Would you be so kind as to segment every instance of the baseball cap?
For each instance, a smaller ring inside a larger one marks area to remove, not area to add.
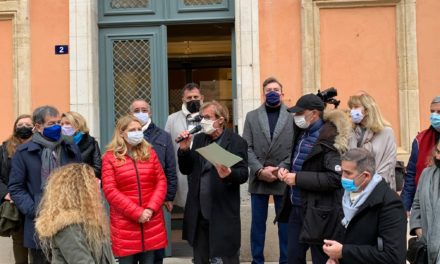
[[[312,94],[306,94],[299,98],[295,106],[291,107],[292,108],[287,109],[288,112],[293,113],[301,112],[305,110],[316,110],[323,111],[324,109],[324,104],[322,100],[316,95]]]
[[[435,96],[437,97],[434,97],[431,103],[432,104],[436,103],[440,103],[440,96]]]

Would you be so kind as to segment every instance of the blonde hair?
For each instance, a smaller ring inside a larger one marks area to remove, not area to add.
[[[27,114],[23,114],[23,115],[18,116],[15,121],[13,126],[13,130],[12,135],[8,138],[6,146],[6,150],[7,152],[8,158],[12,158],[12,157],[15,153],[18,146],[23,143],[24,140],[21,139],[15,135],[15,131],[17,126],[17,123],[22,119],[28,118],[32,120],[32,116]]]
[[[85,134],[89,133],[89,129],[87,126],[87,124],[85,118],[80,114],[76,112],[72,111],[69,111],[62,114],[61,118],[66,118],[74,128],[81,132],[82,132]]]
[[[363,121],[362,120],[362,125],[370,130],[375,133],[380,132],[385,127],[389,127],[392,125],[386,120],[385,120],[380,111],[379,107],[376,103],[373,97],[367,94],[362,94],[360,95],[350,96],[348,102],[348,106],[351,108],[359,107],[360,106],[364,107],[366,114]]]
[[[117,122],[111,142],[107,146],[107,151],[111,151],[114,155],[117,160],[121,162],[121,164],[125,163],[125,156],[128,150],[127,145],[125,141],[122,136],[123,132],[127,129],[131,122],[138,122],[142,126],[140,120],[135,117],[131,115],[127,115],[120,118]],[[145,161],[149,159],[151,146],[146,140],[142,140],[141,144],[134,146],[132,154],[134,159],[137,160]]]
[[[103,254],[102,249],[104,244],[110,243],[110,231],[101,196],[99,190],[99,186],[93,168],[86,164],[73,163],[59,168],[50,175],[39,208],[36,220],[35,227],[40,239],[43,250],[47,253],[52,245],[52,238],[60,231],[66,227],[73,224],[78,224],[82,227],[88,246],[93,254],[98,258]]]
[[[223,127],[225,127],[229,120],[229,112],[228,108],[221,103],[218,102],[214,100],[213,101],[207,102],[203,104],[202,105],[200,108],[200,113],[205,109],[211,106],[214,106],[215,110],[214,109],[215,115],[215,116],[217,119],[222,117],[224,118]]]

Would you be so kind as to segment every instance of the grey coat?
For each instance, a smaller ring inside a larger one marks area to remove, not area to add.
[[[428,256],[428,264],[435,264],[440,263],[440,186],[440,169],[435,166],[424,168],[419,181],[417,189],[412,206],[410,220],[410,234],[415,236],[415,231],[418,227],[422,229],[422,239],[427,242]]]
[[[255,194],[264,194],[283,195],[285,184],[278,180],[274,182],[270,183],[258,180],[256,176],[257,171],[265,166],[277,166],[289,169],[290,165],[290,160],[293,144],[293,116],[287,112],[287,107],[282,103],[279,116],[271,141],[269,124],[267,112],[264,104],[258,108],[248,113],[244,124],[243,137],[248,142],[248,162],[250,170],[249,181],[249,192]]]
[[[83,231],[80,224],[72,224],[58,232],[52,239],[51,253],[52,257],[51,264],[77,264],[81,263],[88,264],[116,264],[116,263],[111,250],[110,244],[103,245],[103,253],[101,257],[97,259],[92,253],[88,245]]]

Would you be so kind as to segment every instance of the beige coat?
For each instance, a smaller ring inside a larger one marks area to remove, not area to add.
[[[391,189],[396,190],[395,172],[396,158],[397,152],[396,143],[393,131],[391,127],[386,127],[377,133],[375,133],[368,129],[365,132],[360,146],[372,152],[375,157],[376,165],[376,171],[379,175],[383,177],[389,185]],[[349,149],[357,148],[357,142],[354,130],[349,140]]]

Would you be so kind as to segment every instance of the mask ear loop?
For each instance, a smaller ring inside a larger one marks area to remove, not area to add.
[[[365,182],[366,178],[365,177],[363,181],[358,187],[359,190],[361,187]],[[361,174],[356,177],[360,177],[361,175],[365,175],[365,174],[363,171]]]

